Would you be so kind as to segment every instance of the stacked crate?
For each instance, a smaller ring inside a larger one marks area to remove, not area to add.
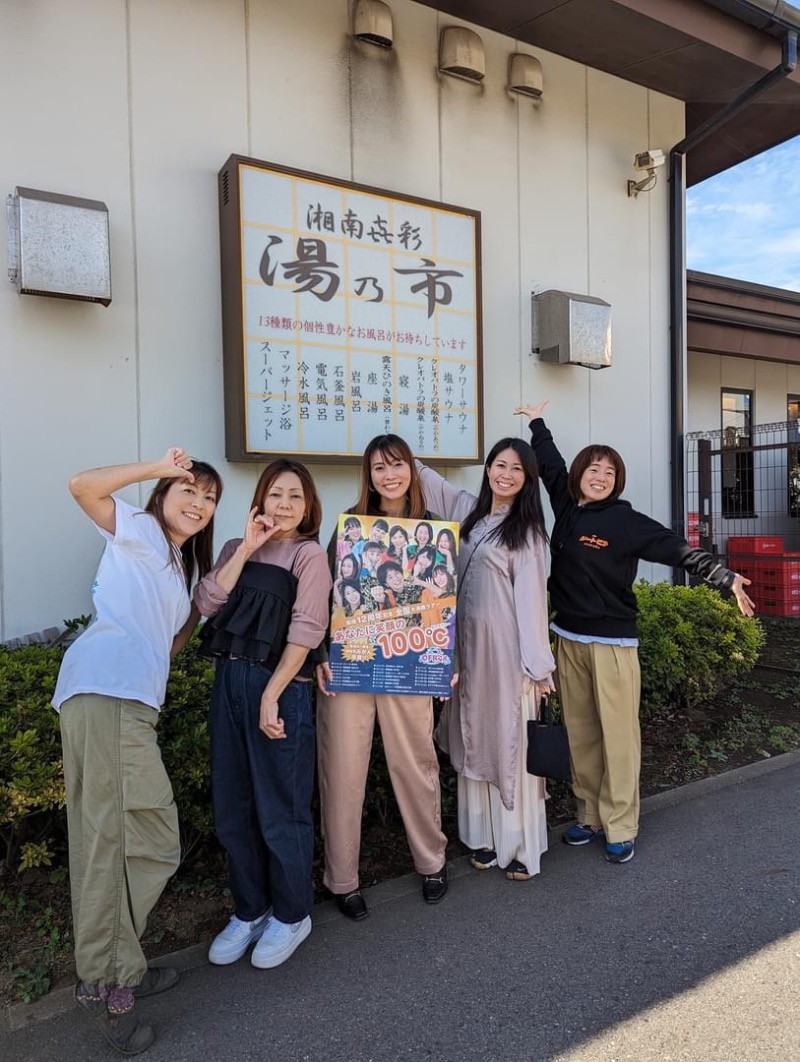
[[[783,616],[800,616],[800,552],[784,552],[784,542],[782,536],[731,536],[728,540],[728,567],[752,581],[746,591],[754,602],[759,613]]]

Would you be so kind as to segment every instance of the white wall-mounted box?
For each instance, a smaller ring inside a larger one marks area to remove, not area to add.
[[[532,352],[537,353],[542,361],[558,364],[574,364],[595,369],[610,367],[612,362],[611,345],[611,305],[600,298],[557,290],[548,290],[532,296]]]
[[[20,294],[42,295],[65,299],[94,302],[109,306],[111,298],[109,215],[106,203],[21,187],[7,198],[9,278]]]

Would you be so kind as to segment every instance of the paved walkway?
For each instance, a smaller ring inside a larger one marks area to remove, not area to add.
[[[472,1062],[557,1060],[564,1062],[791,1062],[800,1059],[800,865],[800,756],[793,754],[647,801],[636,859],[625,867],[606,864],[598,847],[571,849],[554,841],[539,877],[530,883],[510,883],[498,870],[477,874],[461,859],[453,866],[450,893],[439,907],[424,905],[415,875],[367,891],[372,917],[359,925],[347,922],[328,903],[317,909],[313,935],[286,965],[274,971],[256,971],[244,961],[226,970],[203,965],[187,970],[175,991],[140,1004],[161,1035],[147,1062]],[[82,1014],[72,1007],[52,1018],[0,1036],[0,1057],[6,1062],[88,1062],[113,1057]]]

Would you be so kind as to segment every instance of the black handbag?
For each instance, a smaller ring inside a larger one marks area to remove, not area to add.
[[[566,727],[561,723],[555,722],[547,698],[541,697],[538,719],[527,721],[527,752],[526,765],[528,774],[556,780],[571,782],[570,754]]]

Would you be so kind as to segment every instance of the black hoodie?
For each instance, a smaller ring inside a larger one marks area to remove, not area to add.
[[[535,452],[542,481],[549,496],[555,519],[551,540],[551,573],[548,584],[556,624],[570,633],[609,638],[635,638],[637,609],[633,588],[639,560],[679,567],[717,587],[729,588],[736,576],[705,551],[691,548],[685,540],[653,519],[633,509],[627,501],[616,498],[578,505],[567,491],[567,467],[542,419],[530,422],[531,444]]]

